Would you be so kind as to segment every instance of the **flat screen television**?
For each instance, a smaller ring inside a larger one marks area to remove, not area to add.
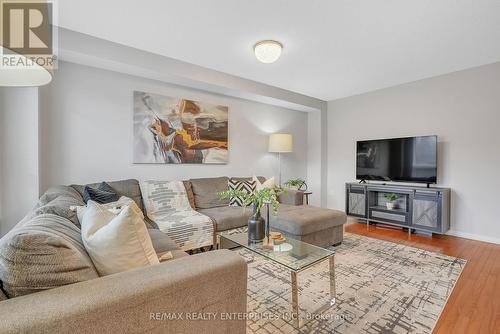
[[[356,164],[356,174],[358,180],[371,180],[401,182],[411,182],[433,184],[437,183],[437,136],[420,136],[414,137],[357,141]]]

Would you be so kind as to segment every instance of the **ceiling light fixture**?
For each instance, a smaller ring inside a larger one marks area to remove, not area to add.
[[[279,59],[281,55],[283,46],[280,42],[273,40],[264,40],[255,44],[254,48],[254,52],[257,59],[263,63],[272,63]]]

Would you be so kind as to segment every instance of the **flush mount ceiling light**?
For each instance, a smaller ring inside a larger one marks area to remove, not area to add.
[[[254,52],[257,59],[263,63],[272,63],[276,61],[280,56],[283,48],[282,44],[277,41],[271,40],[264,40],[255,44],[254,48]]]

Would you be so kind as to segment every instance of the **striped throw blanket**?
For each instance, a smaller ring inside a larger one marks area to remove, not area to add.
[[[159,229],[170,237],[184,251],[212,245],[213,243],[214,228],[211,218],[195,211],[191,208],[183,182],[179,181],[141,181],[140,186],[144,202],[145,209],[148,217],[158,225]]]

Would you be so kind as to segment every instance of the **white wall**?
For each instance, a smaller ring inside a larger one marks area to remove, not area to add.
[[[4,235],[13,226],[32,208],[38,197],[39,184],[38,165],[38,88],[0,88],[0,236]]]
[[[352,97],[329,102],[328,111],[328,207],[344,209],[344,182],[355,180],[355,140],[391,137],[434,134],[438,135],[438,184],[452,188],[451,233],[462,236],[496,242],[500,242],[500,221],[498,210],[500,203],[500,130],[500,63],[490,65],[446,75]]]
[[[308,123],[307,168],[308,191],[313,192],[309,197],[309,204],[317,206],[326,207],[327,205],[327,130],[327,107],[325,102],[325,107],[320,111],[308,113]]]
[[[321,112],[310,112],[308,115],[308,141],[307,156],[308,164],[307,173],[308,189],[321,189],[321,147],[322,143],[321,132],[317,130],[321,128]],[[309,204],[317,206],[321,206],[321,196],[320,191],[314,191],[309,197]]]
[[[305,178],[307,174],[307,113],[195,90],[123,74],[60,61],[55,80],[49,85],[41,89],[40,100],[41,162],[41,191],[52,185],[78,183],[129,178],[170,180],[224,175],[245,176],[256,174],[267,176],[277,175],[277,161],[274,155],[267,153],[268,134],[274,132],[286,132],[294,134],[294,153],[283,155],[283,180],[293,177]],[[226,165],[149,165],[132,163],[133,121],[133,94],[135,90],[205,101],[229,106],[229,118],[230,162]]]

